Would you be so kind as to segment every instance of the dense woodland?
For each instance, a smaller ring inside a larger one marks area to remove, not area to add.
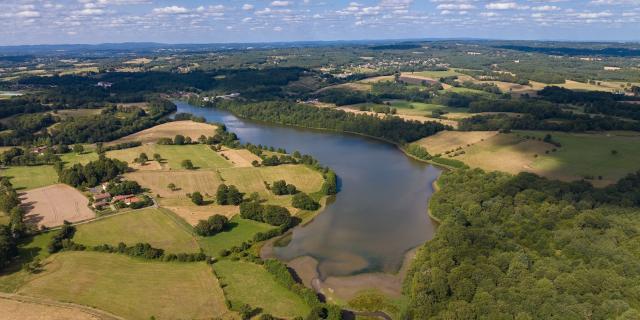
[[[287,102],[264,102],[249,104],[244,104],[232,102],[215,103],[215,107],[230,111],[239,116],[245,118],[270,122],[312,128],[321,128],[338,131],[357,133],[388,140],[397,143],[411,142],[436,133],[447,127],[437,122],[422,123],[417,121],[407,121],[394,117],[380,119],[374,116],[366,115],[359,115],[339,110],[327,109]]]
[[[450,171],[441,177],[438,183],[441,188],[433,197],[430,203],[431,214],[442,222],[435,237],[421,248],[405,282],[405,293],[411,298],[407,316],[413,319],[591,319],[637,319],[640,315],[640,252],[638,248],[640,229],[638,218],[640,211],[640,173],[632,175],[605,189],[595,189],[585,182],[568,183],[547,180],[525,172],[516,176],[496,172],[488,173],[477,169]]]

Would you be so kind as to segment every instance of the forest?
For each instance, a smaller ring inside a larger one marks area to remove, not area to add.
[[[339,110],[318,108],[313,106],[304,105],[288,102],[264,102],[248,104],[244,104],[233,102],[219,102],[214,105],[208,104],[229,111],[241,117],[250,119],[311,128],[320,128],[344,132],[357,133],[379,138],[401,144],[414,141],[434,134],[447,128],[445,125],[435,122],[424,123],[416,121],[405,121],[396,117],[389,117],[382,119],[375,116],[354,114]]]
[[[527,173],[514,176],[508,174],[475,169],[446,172],[439,180],[440,189],[430,201],[430,213],[441,222],[434,239],[422,246],[404,283],[404,290],[410,300],[407,316],[413,319],[632,319],[640,318],[640,252],[637,247],[640,236],[640,224],[637,218],[640,206],[640,172],[623,179],[615,185],[602,189],[596,189],[586,182],[569,183],[549,180]]]

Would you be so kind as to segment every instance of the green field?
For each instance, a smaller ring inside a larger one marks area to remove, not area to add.
[[[396,108],[399,114],[411,115],[430,116],[432,115],[432,112],[437,110],[445,112],[455,112],[453,113],[467,112],[467,108],[454,108],[436,104],[423,103],[419,102],[413,102],[402,100],[392,100],[390,106]]]
[[[11,264],[0,273],[0,292],[13,292],[18,289],[21,285],[27,281],[30,275],[26,272],[21,270],[23,264],[30,262],[37,258],[38,259],[43,260],[50,256],[46,248],[50,242],[55,233],[56,232],[47,232],[31,237],[26,238],[21,240],[18,246],[19,254],[18,259]]]
[[[220,173],[222,177],[226,182],[225,183],[237,186],[239,190],[248,194],[252,192],[258,192],[263,198],[275,198],[272,193],[265,188],[264,181],[271,183],[278,180],[284,180],[288,183],[296,186],[298,190],[309,193],[319,191],[324,180],[321,174],[303,165],[280,165],[278,166],[261,167],[255,168],[251,167],[241,168],[221,169]],[[281,196],[277,198],[288,198]]]
[[[131,258],[123,255],[91,252],[64,252],[47,259],[44,271],[36,276],[18,290],[20,294],[30,295],[91,306],[107,311],[128,319],[149,319],[152,315],[158,319],[174,319],[213,318],[221,316],[228,312],[225,306],[223,294],[209,266],[204,263],[176,263],[156,262]]]
[[[170,169],[182,169],[181,162],[186,159],[191,160],[195,167],[204,169],[211,168],[224,168],[231,167],[230,163],[212,150],[208,146],[199,144],[191,145],[165,145],[147,144],[142,146],[133,148],[111,151],[107,152],[107,156],[111,158],[116,158],[132,164],[134,159],[138,157],[140,153],[145,152],[151,160],[154,153],[160,154],[164,160],[163,163],[167,164]]]
[[[304,317],[309,313],[310,309],[299,296],[278,284],[273,276],[266,271],[263,267],[253,263],[238,261],[222,260],[213,265],[214,269],[219,277],[227,298],[231,303],[233,308],[243,304],[248,304],[253,307],[258,307],[262,309],[264,313],[268,313],[278,317],[289,318],[293,318],[297,316]]]
[[[595,177],[595,185],[613,183],[628,174],[640,170],[640,134],[630,132],[614,132],[590,134],[578,134],[554,132],[549,132],[554,140],[560,142],[562,146],[558,151],[540,157],[533,163],[532,167],[546,176],[568,179],[578,179],[588,176]],[[518,134],[542,137],[548,132],[535,132],[525,131]],[[612,155],[612,150],[618,151],[616,155]],[[598,181],[598,176],[602,176],[602,182]]]
[[[199,237],[198,242],[203,251],[208,255],[217,256],[222,249],[230,249],[231,247],[238,246],[247,241],[252,240],[254,235],[259,232],[265,232],[274,228],[270,225],[250,220],[240,218],[239,216],[235,216],[230,221],[231,226],[228,231],[222,232],[210,237]]]
[[[90,223],[79,225],[74,238],[75,242],[89,246],[94,246],[104,244],[117,245],[120,241],[130,245],[140,242],[150,244],[154,247],[163,249],[169,253],[192,253],[199,252],[199,248],[192,234],[183,226],[178,224],[173,217],[157,209],[147,209],[139,211],[135,211],[106,218]]]
[[[91,161],[98,160],[98,154],[94,152],[90,151],[86,151],[80,154],[74,152],[70,152],[65,154],[60,155],[61,160],[66,164],[64,165],[70,166],[77,163],[83,164],[83,165]],[[85,146],[85,150],[88,148]]]
[[[21,166],[9,167],[6,169],[0,169],[0,175],[4,176],[8,176],[15,189],[21,190],[23,189],[27,190],[47,186],[58,182],[58,176],[52,166],[48,165],[43,165],[41,166]]]

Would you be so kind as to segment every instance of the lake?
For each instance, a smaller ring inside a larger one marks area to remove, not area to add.
[[[196,107],[183,102],[176,102],[179,111],[205,117],[207,121],[224,123],[230,131],[235,132],[242,142],[285,148],[288,152],[299,151],[304,154],[309,154],[319,160],[321,164],[332,168],[339,177],[340,192],[314,220],[307,225],[295,228],[290,241],[286,246],[272,248],[276,258],[286,261],[301,257],[313,257],[317,262],[317,272],[321,278],[347,276],[368,272],[397,272],[407,251],[420,245],[434,236],[435,224],[427,215],[427,205],[433,190],[432,184],[441,173],[439,169],[406,156],[392,144],[356,135],[280,126],[241,119],[227,112],[214,109]]]

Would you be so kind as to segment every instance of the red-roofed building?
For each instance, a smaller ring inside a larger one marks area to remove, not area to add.
[[[106,192],[107,193],[101,193],[95,194],[93,195],[94,201],[98,202],[103,201],[107,201],[112,198],[111,197],[110,193]]]

